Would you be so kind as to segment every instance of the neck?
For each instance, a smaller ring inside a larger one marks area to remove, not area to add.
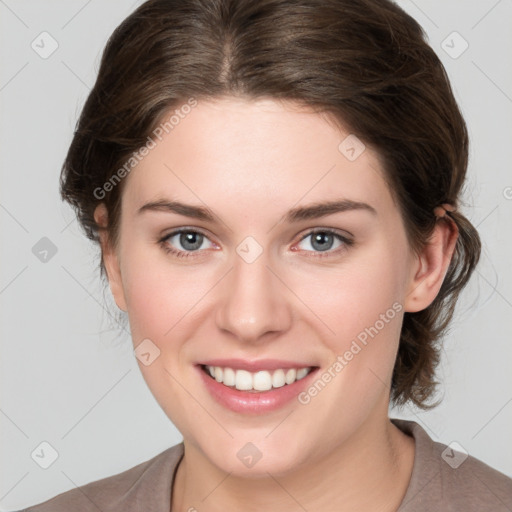
[[[402,432],[390,422],[386,415],[380,421],[370,418],[343,444],[330,451],[327,456],[300,466],[285,475],[274,475],[267,473],[268,477],[250,479],[227,474],[209,462],[198,448],[184,441],[185,454],[177,470],[172,496],[171,512],[183,512],[196,509],[202,512],[219,512],[229,510],[296,512],[300,508],[307,510],[336,510],[347,512],[362,510],[384,512],[396,512],[403,498],[409,484],[414,458],[414,440]]]

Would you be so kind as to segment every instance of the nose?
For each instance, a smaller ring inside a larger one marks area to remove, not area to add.
[[[234,259],[233,268],[222,281],[221,296],[216,313],[216,323],[219,329],[230,333],[240,341],[247,343],[256,343],[269,337],[273,334],[283,333],[291,327],[292,315],[291,305],[288,300],[287,289],[281,280],[277,277],[274,269],[268,268],[269,263],[264,252],[256,261],[249,263],[237,255]]]

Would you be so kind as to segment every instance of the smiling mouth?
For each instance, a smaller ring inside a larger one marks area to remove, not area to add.
[[[265,370],[250,372],[246,370],[218,366],[200,365],[203,371],[211,378],[229,388],[244,391],[256,393],[280,388],[289,385],[306,377],[312,371],[317,368],[313,366],[305,367],[281,369],[277,369],[269,371]]]

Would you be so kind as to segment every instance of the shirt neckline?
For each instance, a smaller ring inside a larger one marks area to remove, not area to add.
[[[395,418],[390,418],[390,421],[405,434],[413,438],[415,445],[415,451],[412,471],[407,489],[398,509],[397,512],[404,512],[406,507],[411,503],[439,472],[438,463],[433,455],[433,442],[424,429],[417,423],[413,421]],[[167,491],[163,498],[169,512],[171,511],[172,496],[172,492],[175,482],[178,468],[184,457],[184,442],[182,441],[167,451],[173,450],[173,455],[174,467],[171,467],[170,475],[166,472],[170,477],[171,485],[167,485]]]

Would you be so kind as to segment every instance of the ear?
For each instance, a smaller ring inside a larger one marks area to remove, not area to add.
[[[435,299],[442,285],[454,252],[459,232],[455,223],[448,215],[443,218],[438,219],[432,235],[420,253],[414,255],[414,262],[411,268],[411,274],[404,302],[404,312],[416,312],[427,308]]]
[[[112,294],[117,305],[120,309],[126,312],[127,310],[120,267],[120,262],[115,250],[110,243],[106,229],[99,230],[101,248],[103,261]],[[94,220],[100,227],[105,228],[108,226],[108,212],[104,203],[100,203],[96,208],[94,212]]]

